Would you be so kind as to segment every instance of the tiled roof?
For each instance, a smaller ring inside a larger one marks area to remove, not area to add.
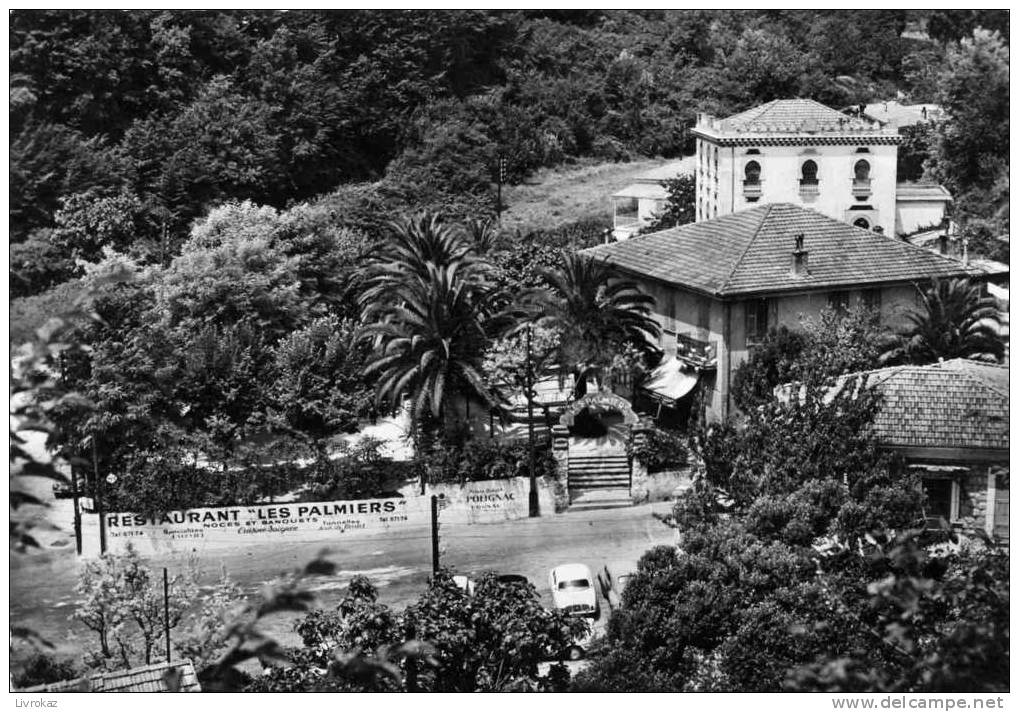
[[[895,133],[890,130],[886,131],[878,121],[865,117],[847,115],[810,99],[789,99],[785,100],[775,100],[740,113],[715,121],[711,128],[723,134],[770,134],[833,133]]]
[[[1008,367],[959,359],[926,366],[904,366],[875,370],[867,374],[867,385],[880,391],[884,398],[874,424],[876,434],[881,444],[900,447],[997,449],[1007,451],[1009,446],[1009,424]]]
[[[915,183],[905,182],[896,184],[896,201],[903,201],[930,200],[938,200],[949,201],[953,198],[947,189],[940,185],[931,183]]]
[[[855,285],[908,282],[938,277],[980,274],[979,270],[905,242],[849,225],[794,204],[769,204],[716,218],[585,250],[584,254],[606,261],[624,271],[719,296],[727,296],[851,287]],[[805,235],[803,247],[808,253],[808,275],[792,275],[792,255],[797,234]]]
[[[167,678],[172,674],[180,674],[179,692],[200,692],[201,688],[192,663],[186,660],[178,662],[161,662],[142,667],[99,674],[67,681],[45,684],[26,688],[21,692],[168,692]]]

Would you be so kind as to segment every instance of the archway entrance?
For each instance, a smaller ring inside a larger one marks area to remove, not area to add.
[[[594,453],[613,454],[625,453],[632,426],[636,425],[639,419],[629,401],[614,393],[605,391],[598,391],[579,398],[560,415],[559,423],[570,430],[570,455],[575,453],[596,454]]]
[[[559,424],[569,429],[567,481],[570,508],[597,508],[629,506],[633,472],[632,463],[627,453],[627,446],[632,436],[632,428],[640,421],[629,401],[614,393],[599,391],[581,397],[563,412]]]

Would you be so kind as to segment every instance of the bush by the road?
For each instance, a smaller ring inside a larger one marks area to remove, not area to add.
[[[661,472],[673,468],[684,466],[687,462],[688,451],[684,438],[677,433],[657,428],[647,432],[643,444],[632,444],[628,446],[632,457],[645,466],[649,473]]]
[[[426,481],[434,483],[458,483],[529,476],[529,451],[527,443],[504,443],[493,439],[477,438],[466,442],[462,447],[439,449],[429,455],[418,459],[417,463]],[[537,443],[535,454],[535,477],[555,477],[556,465],[549,443]]]

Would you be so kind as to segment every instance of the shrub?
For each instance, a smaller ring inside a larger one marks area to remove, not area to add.
[[[649,473],[659,472],[673,468],[684,466],[687,462],[688,451],[683,437],[676,433],[656,428],[647,432],[642,444],[629,446],[629,454],[646,467]]]
[[[22,688],[74,679],[79,675],[79,670],[72,660],[62,660],[48,654],[39,652],[27,659],[19,671],[12,676],[12,683],[14,688]]]
[[[342,457],[334,460],[322,460],[317,464],[315,477],[307,489],[308,498],[322,500],[363,499],[383,496],[392,483],[401,483],[417,476],[417,468],[413,463],[395,462],[384,457],[381,450],[383,441],[366,436],[351,446],[344,443],[341,447]]]
[[[479,438],[467,441],[462,448],[441,450],[418,460],[418,467],[423,468],[425,480],[434,483],[457,483],[528,476],[529,456],[527,443],[505,443],[492,439]],[[556,463],[548,443],[537,444],[535,454],[535,477],[555,477]]]

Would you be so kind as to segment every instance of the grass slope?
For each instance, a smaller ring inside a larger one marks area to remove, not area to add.
[[[596,163],[543,169],[520,185],[505,187],[503,191],[503,203],[509,206],[503,213],[502,224],[504,228],[526,231],[541,228],[550,229],[585,219],[604,218],[607,224],[611,223],[612,215],[611,195],[634,181],[638,176],[652,169],[673,161],[664,159],[649,159],[622,163]]]

